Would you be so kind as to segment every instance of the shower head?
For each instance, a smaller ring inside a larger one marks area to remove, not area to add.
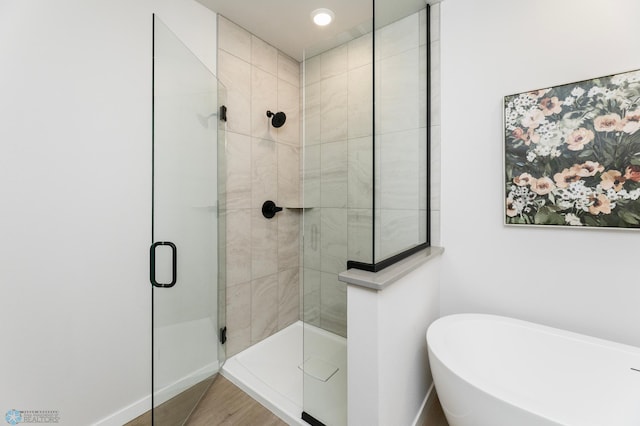
[[[266,116],[273,119],[271,119],[271,124],[276,128],[282,127],[285,123],[286,119],[286,116],[284,112],[280,112],[274,113],[270,111],[267,111]]]

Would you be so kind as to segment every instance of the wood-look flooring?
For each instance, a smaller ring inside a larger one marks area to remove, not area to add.
[[[193,407],[194,397],[198,398],[202,393],[204,387],[210,386],[187,421],[186,426],[288,426],[283,421],[268,410],[221,375],[217,375],[215,378],[197,385],[159,406],[156,410],[156,426],[181,426],[188,413],[184,408],[189,404]],[[147,412],[123,426],[151,426],[151,413]]]
[[[210,379],[193,387],[158,407],[156,411],[156,426],[181,426],[185,415],[186,406],[193,403],[193,398],[198,398],[205,387],[210,386],[187,421],[186,426],[288,426],[282,420],[221,375],[217,375],[214,379]],[[446,420],[437,396],[434,399],[426,409],[427,413],[425,421],[422,426],[449,426]],[[123,426],[151,426],[151,414],[148,412]]]
[[[425,421],[422,426],[449,426],[436,393],[434,400],[426,409],[427,411]]]

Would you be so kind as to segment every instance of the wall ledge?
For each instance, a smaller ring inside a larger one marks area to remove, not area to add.
[[[419,267],[433,259],[439,257],[444,252],[444,248],[431,246],[404,259],[376,273],[372,272],[355,269],[350,269],[339,274],[338,276],[339,280],[348,284],[363,287],[374,290],[379,291],[383,290],[390,285]]]

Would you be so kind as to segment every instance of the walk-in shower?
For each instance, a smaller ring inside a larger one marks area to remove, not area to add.
[[[179,42],[163,56],[158,48],[160,37],[156,23],[156,58],[154,186],[154,257],[158,285],[170,283],[177,272],[178,284],[170,288],[154,288],[154,407],[178,393],[161,396],[166,388],[184,382],[182,389],[219,371],[290,424],[347,425],[347,310],[346,285],[337,276],[349,267],[377,271],[429,244],[428,145],[428,8],[423,1],[367,0],[352,27],[328,37],[322,33],[295,55],[268,38],[263,28],[252,28],[237,9],[217,0],[200,1],[218,13],[217,80],[193,58],[177,57]],[[173,376],[164,372],[180,355],[192,363],[185,382],[186,370]],[[172,231],[181,231],[201,242],[200,249],[193,249]],[[180,276],[187,277],[193,267],[194,283],[180,287]],[[173,218],[173,210],[189,212],[194,218]],[[174,145],[162,153],[164,134]],[[194,324],[203,324],[202,332],[184,330]],[[180,338],[170,337],[164,329],[175,331]],[[173,224],[162,231],[163,219]],[[218,112],[224,103],[224,122]],[[196,402],[202,392],[192,390]],[[180,354],[170,352],[179,343]],[[162,189],[174,192],[163,198]],[[171,162],[183,162],[184,170]]]

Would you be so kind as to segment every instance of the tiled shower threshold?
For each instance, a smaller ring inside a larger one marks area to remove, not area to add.
[[[228,359],[221,371],[225,377],[290,425],[308,425],[301,418],[302,409],[327,424],[338,426],[347,426],[347,402],[346,339],[311,325],[298,321],[261,342]],[[306,373],[301,371],[303,363]]]

